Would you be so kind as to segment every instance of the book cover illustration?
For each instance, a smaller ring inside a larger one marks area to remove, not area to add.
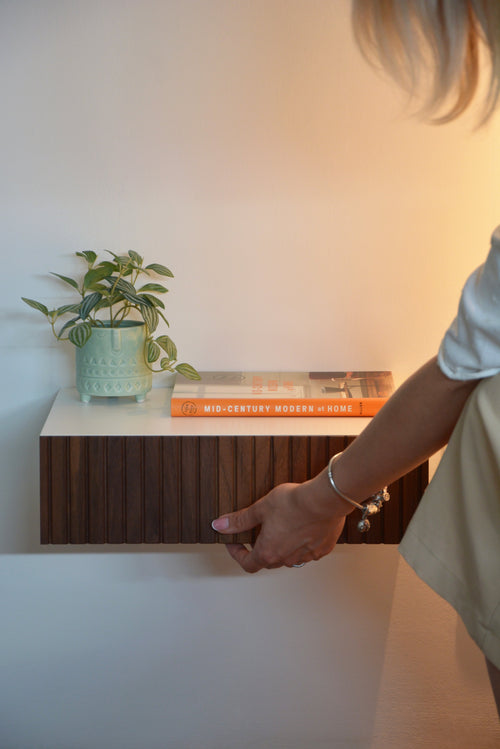
[[[372,416],[377,413],[395,389],[391,371],[275,372],[212,372],[200,372],[201,381],[176,381],[171,400],[171,416]]]

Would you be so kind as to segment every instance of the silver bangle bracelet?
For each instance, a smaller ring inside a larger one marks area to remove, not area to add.
[[[391,499],[386,487],[373,494],[365,504],[360,504],[343,493],[337,486],[332,474],[332,469],[333,465],[342,453],[338,453],[330,458],[328,465],[328,478],[333,490],[342,498],[356,508],[362,511],[362,519],[358,522],[357,527],[360,532],[367,532],[370,528],[370,522],[368,517],[379,512],[383,504]]]

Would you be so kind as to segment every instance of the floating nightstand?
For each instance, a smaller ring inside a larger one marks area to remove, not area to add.
[[[220,514],[244,507],[264,494],[277,483],[303,481],[319,472],[326,464],[330,456],[346,447],[365,426],[370,419],[333,417],[225,417],[171,418],[169,414],[168,391],[159,388],[151,390],[144,403],[112,398],[93,399],[89,404],[82,403],[75,389],[60,390],[40,435],[41,527],[41,544],[127,544],[228,543],[236,538],[216,534],[209,523]],[[369,534],[361,534],[356,528],[356,513],[349,516],[339,543],[398,543],[428,482],[428,464],[424,463],[390,486],[392,501],[375,517]],[[237,540],[250,541],[250,534],[243,534]]]

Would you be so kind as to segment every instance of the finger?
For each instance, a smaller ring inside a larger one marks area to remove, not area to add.
[[[259,512],[256,505],[250,505],[249,507],[236,512],[223,515],[216,519],[212,523],[212,528],[216,531],[223,534],[232,534],[250,530],[254,528],[261,523]]]
[[[287,558],[284,562],[284,566],[290,568],[304,565],[313,560],[312,555],[307,553],[305,552],[296,552],[291,556]]]
[[[284,563],[288,567],[293,567],[299,565],[306,564],[310,562],[318,561],[331,551],[330,547],[326,547],[321,546],[316,548],[302,547],[294,552],[293,554],[289,555]]]
[[[231,557],[241,566],[243,570],[249,573],[253,573],[257,572],[263,568],[255,559],[250,551],[242,544],[227,544],[226,548]]]

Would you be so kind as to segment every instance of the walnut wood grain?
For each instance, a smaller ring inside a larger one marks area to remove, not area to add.
[[[213,531],[210,524],[214,517],[246,506],[266,493],[276,483],[307,480],[322,469],[331,455],[344,449],[353,438],[342,436],[280,436],[160,437],[156,436],[98,437],[40,437],[41,544],[151,544],[252,542],[251,532],[235,537],[221,536]],[[390,486],[392,499],[374,519],[369,534],[360,534],[356,527],[359,513],[349,515],[339,543],[399,543],[429,479],[426,463]]]

